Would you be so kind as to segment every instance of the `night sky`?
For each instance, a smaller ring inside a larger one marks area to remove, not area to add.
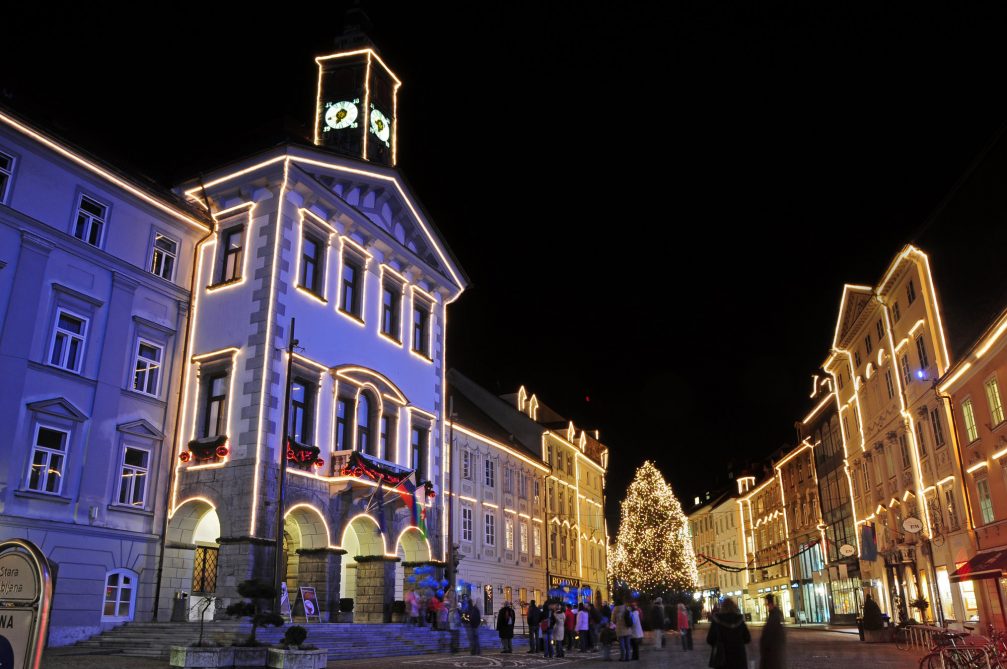
[[[684,499],[708,488],[729,462],[761,458],[794,438],[793,423],[808,411],[811,375],[828,353],[843,282],[875,282],[904,243],[915,241],[931,253],[952,336],[970,337],[1006,303],[1004,171],[949,210],[940,204],[1007,121],[1004,93],[1007,22],[996,4],[834,3],[835,9],[808,9],[803,2],[751,2],[739,10],[716,2],[674,2],[658,16],[648,4],[493,2],[464,5],[365,3],[381,55],[404,82],[399,99],[399,165],[472,280],[450,314],[449,363],[497,393],[512,392],[521,384],[579,425],[598,429],[612,452],[608,504],[613,512],[636,465],[654,458]],[[315,90],[314,56],[329,52],[347,4],[287,2],[262,10],[164,4],[158,21],[78,5],[72,9],[7,9],[0,101],[107,159],[169,185],[292,136],[310,136]]]

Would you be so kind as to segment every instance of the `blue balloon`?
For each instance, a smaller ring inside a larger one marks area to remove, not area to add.
[[[444,596],[444,590],[442,589],[438,589],[436,593],[438,598],[443,598]]]

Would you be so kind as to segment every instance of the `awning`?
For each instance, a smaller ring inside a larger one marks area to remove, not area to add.
[[[978,553],[950,576],[950,582],[956,582],[981,579],[993,579],[1001,577],[1007,569],[1007,549],[999,549]]]

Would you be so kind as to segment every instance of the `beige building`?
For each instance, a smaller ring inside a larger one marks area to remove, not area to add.
[[[791,591],[791,569],[786,518],[781,482],[777,470],[769,470],[759,477],[743,476],[737,479],[739,494],[737,508],[744,538],[743,553],[748,569],[749,580],[744,600],[745,610],[752,615],[753,620],[765,620],[768,613],[764,601],[765,594],[773,593],[777,598],[777,605],[787,614],[793,607],[794,600]]]
[[[959,621],[976,616],[973,603],[949,582],[949,573],[973,554],[972,541],[962,520],[963,499],[960,462],[946,405],[937,396],[933,383],[949,369],[949,358],[938,300],[926,254],[909,245],[896,256],[876,286],[845,285],[831,351],[823,367],[833,377],[851,486],[863,585],[886,611],[919,616],[906,605],[920,596],[937,605],[926,611],[929,619]]]
[[[737,499],[727,492],[705,502],[696,497],[696,502],[703,504],[688,515],[690,531],[697,560],[700,579],[697,591],[708,611],[720,597],[733,597],[742,607],[744,593],[747,587],[748,577],[743,554],[743,537]],[[712,559],[707,561],[701,555]]]

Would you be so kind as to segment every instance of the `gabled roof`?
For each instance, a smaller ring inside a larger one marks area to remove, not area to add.
[[[454,409],[458,416],[459,421],[505,444],[511,444],[538,460],[542,458],[542,441],[543,427],[518,410],[515,406],[508,403],[473,381],[455,369],[450,369],[447,374],[449,405],[454,397]]]
[[[834,348],[846,348],[841,345],[860,315],[869,303],[873,295],[873,288],[869,286],[846,284],[844,286],[832,346]]]

